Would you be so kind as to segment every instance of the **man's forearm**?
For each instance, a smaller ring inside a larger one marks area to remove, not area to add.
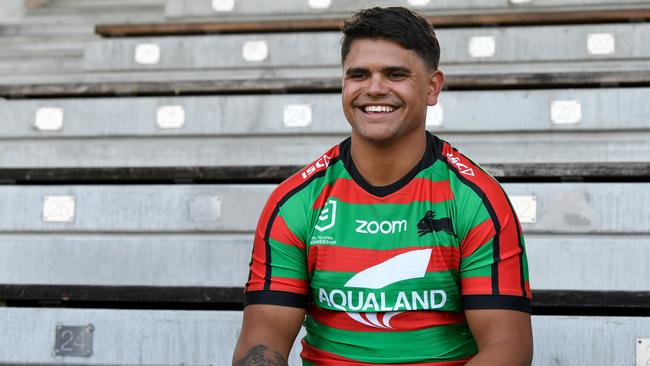
[[[267,345],[259,344],[248,349],[248,350],[242,358],[233,360],[233,366],[288,366],[287,359],[278,352],[269,348]]]

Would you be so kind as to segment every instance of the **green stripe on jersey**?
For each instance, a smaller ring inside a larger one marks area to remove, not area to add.
[[[315,226],[318,215],[314,215],[312,207],[321,191],[326,185],[331,184],[337,179],[342,178],[352,179],[343,164],[340,160],[328,167],[325,175],[312,179],[307,186],[287,199],[287,200],[282,206],[280,212],[290,230],[296,235],[301,238],[307,238]]]
[[[463,273],[463,277],[486,276],[491,276],[490,271],[493,261],[493,239],[478,247],[471,255],[462,260],[460,271]],[[485,273],[468,275],[477,269],[487,270]]]
[[[436,326],[432,328],[410,331],[397,332],[393,331],[383,332],[361,332],[342,330],[330,327],[320,323],[308,316],[305,321],[307,332],[305,340],[308,344],[318,349],[362,362],[385,364],[390,363],[416,363],[457,360],[469,357],[477,353],[476,344],[466,323]]]
[[[527,255],[522,255],[522,263],[524,278],[524,280],[528,281],[529,280],[528,265],[527,259]],[[523,244],[523,235],[521,241]]]
[[[285,244],[271,239],[269,239],[271,250],[271,255],[273,263],[271,277],[293,278],[307,280],[307,270],[306,266],[300,268],[296,266],[296,263],[304,263],[304,251],[294,246]]]
[[[458,275],[454,269],[449,271],[426,273],[424,277],[405,280],[393,283],[379,289],[348,287],[342,287],[355,273],[341,272],[330,272],[316,271],[310,284],[313,302],[321,308],[338,311],[363,312],[377,312],[415,310],[423,310],[456,311],[462,307],[460,293],[457,285]],[[435,289],[431,285],[435,283]]]
[[[424,178],[436,182],[447,180],[449,179],[449,169],[447,165],[444,161],[440,160],[436,160],[432,165],[421,171],[414,177],[419,178]]]
[[[324,233],[331,236],[336,236],[339,244],[350,248],[385,249],[408,246],[458,246],[459,243],[452,233],[443,231],[428,232],[421,236],[417,225],[431,209],[437,219],[450,218],[451,214],[448,210],[449,205],[445,202],[433,204],[427,201],[404,204],[351,204],[337,200],[337,209],[336,226]],[[455,220],[451,220],[453,231]],[[393,243],[392,247],[389,243]]]

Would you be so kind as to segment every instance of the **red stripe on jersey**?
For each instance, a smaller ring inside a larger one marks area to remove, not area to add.
[[[495,231],[494,226],[492,220],[488,219],[471,229],[463,240],[461,244],[461,254],[464,259],[473,253],[481,246],[488,242],[495,235]]]
[[[461,278],[461,295],[491,295],[491,277],[486,276],[484,277],[479,277]],[[521,290],[517,295],[521,296]]]
[[[432,249],[426,272],[446,271],[450,269],[457,269],[459,264],[459,249],[454,247],[435,246],[431,247],[406,247],[387,250],[380,250],[324,245],[316,245],[310,247],[308,258],[308,269],[311,274],[314,268],[324,271],[347,272],[359,272],[390,259],[397,255],[415,250]]]
[[[270,290],[277,291],[283,291],[287,292],[298,293],[308,295],[309,291],[309,285],[306,280],[290,278],[280,277],[273,277],[270,287]]]
[[[309,362],[319,366],[330,366],[334,365],[341,366],[369,366],[372,364],[363,363],[340,356],[333,353],[317,349],[306,343],[304,339],[301,342],[302,347],[301,358]],[[472,357],[461,360],[451,361],[433,362],[409,364],[381,364],[384,366],[444,366],[464,366]]]
[[[274,224],[277,217],[279,206],[285,197],[306,182],[306,179],[302,177],[308,168],[306,169],[293,175],[277,186],[268,199],[258,221],[254,237],[253,250],[251,262],[249,279],[246,285],[246,291],[263,290],[265,284],[270,278],[269,268],[272,264],[269,247],[268,238],[273,228],[269,226]],[[328,156],[328,165],[330,160],[339,156],[339,146],[337,145],[325,153],[324,156]],[[316,166],[318,161],[324,158],[322,156],[307,167]],[[311,172],[308,177],[314,175]],[[326,168],[318,168],[322,170]]]
[[[305,243],[301,240],[289,229],[284,220],[282,216],[278,216],[275,220],[271,229],[270,238],[274,240],[285,244],[294,246],[302,250],[305,250]]]
[[[322,208],[325,204],[328,198],[334,197],[343,202],[354,204],[409,204],[413,202],[424,201],[428,201],[432,203],[436,203],[453,199],[453,193],[450,187],[449,181],[442,181],[434,182],[430,180],[422,178],[414,178],[408,184],[398,191],[383,197],[378,197],[369,193],[351,179],[339,178],[331,185],[325,186],[315,201],[313,206],[315,209]]]
[[[519,294],[527,295],[521,287],[523,274],[522,270],[520,240],[518,233],[518,220],[515,213],[511,207],[505,193],[497,181],[467,158],[454,149],[447,143],[443,141],[443,149],[442,153],[450,165],[456,169],[462,177],[475,185],[481,190],[492,207],[497,221],[494,226],[500,226],[500,232],[495,234],[498,238],[498,256],[499,260],[497,264],[498,282],[498,289],[492,288],[492,293],[498,293],[502,289],[519,289]],[[509,257],[516,253],[512,260],[503,260]],[[469,245],[480,245],[480,243],[473,243]]]
[[[408,331],[429,328],[436,326],[456,324],[467,321],[463,312],[429,311],[408,311],[402,312],[392,317],[387,324],[383,313],[375,313],[375,314],[380,325],[390,325],[390,328],[384,328],[372,326],[356,321],[346,312],[323,309],[315,305],[311,305],[309,311],[309,315],[322,324],[338,329],[363,332],[381,332]],[[373,324],[373,321],[369,321],[367,317],[367,313],[357,313],[368,323]]]
[[[264,290],[265,276],[266,272],[265,261],[265,250],[263,244],[260,250],[254,248],[250,265],[249,279],[246,284],[245,291],[259,291]]]

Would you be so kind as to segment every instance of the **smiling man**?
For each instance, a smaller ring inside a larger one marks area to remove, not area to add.
[[[519,222],[501,186],[481,168],[444,141],[425,131],[427,107],[435,105],[445,79],[438,67],[440,49],[431,26],[423,18],[404,8],[371,8],[355,14],[343,27],[342,55],[343,75],[342,108],[352,128],[351,136],[275,188],[261,215],[255,235],[241,334],[234,354],[233,365],[286,365],[288,354],[302,324],[307,331],[301,355],[304,365],[349,365],[395,364],[439,366],[476,365],[518,366],[532,363],[532,337],[530,317],[530,293],[524,244]]]

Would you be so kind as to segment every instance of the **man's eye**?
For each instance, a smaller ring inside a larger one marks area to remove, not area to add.
[[[400,79],[406,77],[406,74],[402,73],[394,72],[396,73],[390,73],[386,76],[389,78],[392,79]]]
[[[348,75],[350,78],[355,79],[360,79],[366,76],[364,75],[366,74],[360,73],[352,73]]]

